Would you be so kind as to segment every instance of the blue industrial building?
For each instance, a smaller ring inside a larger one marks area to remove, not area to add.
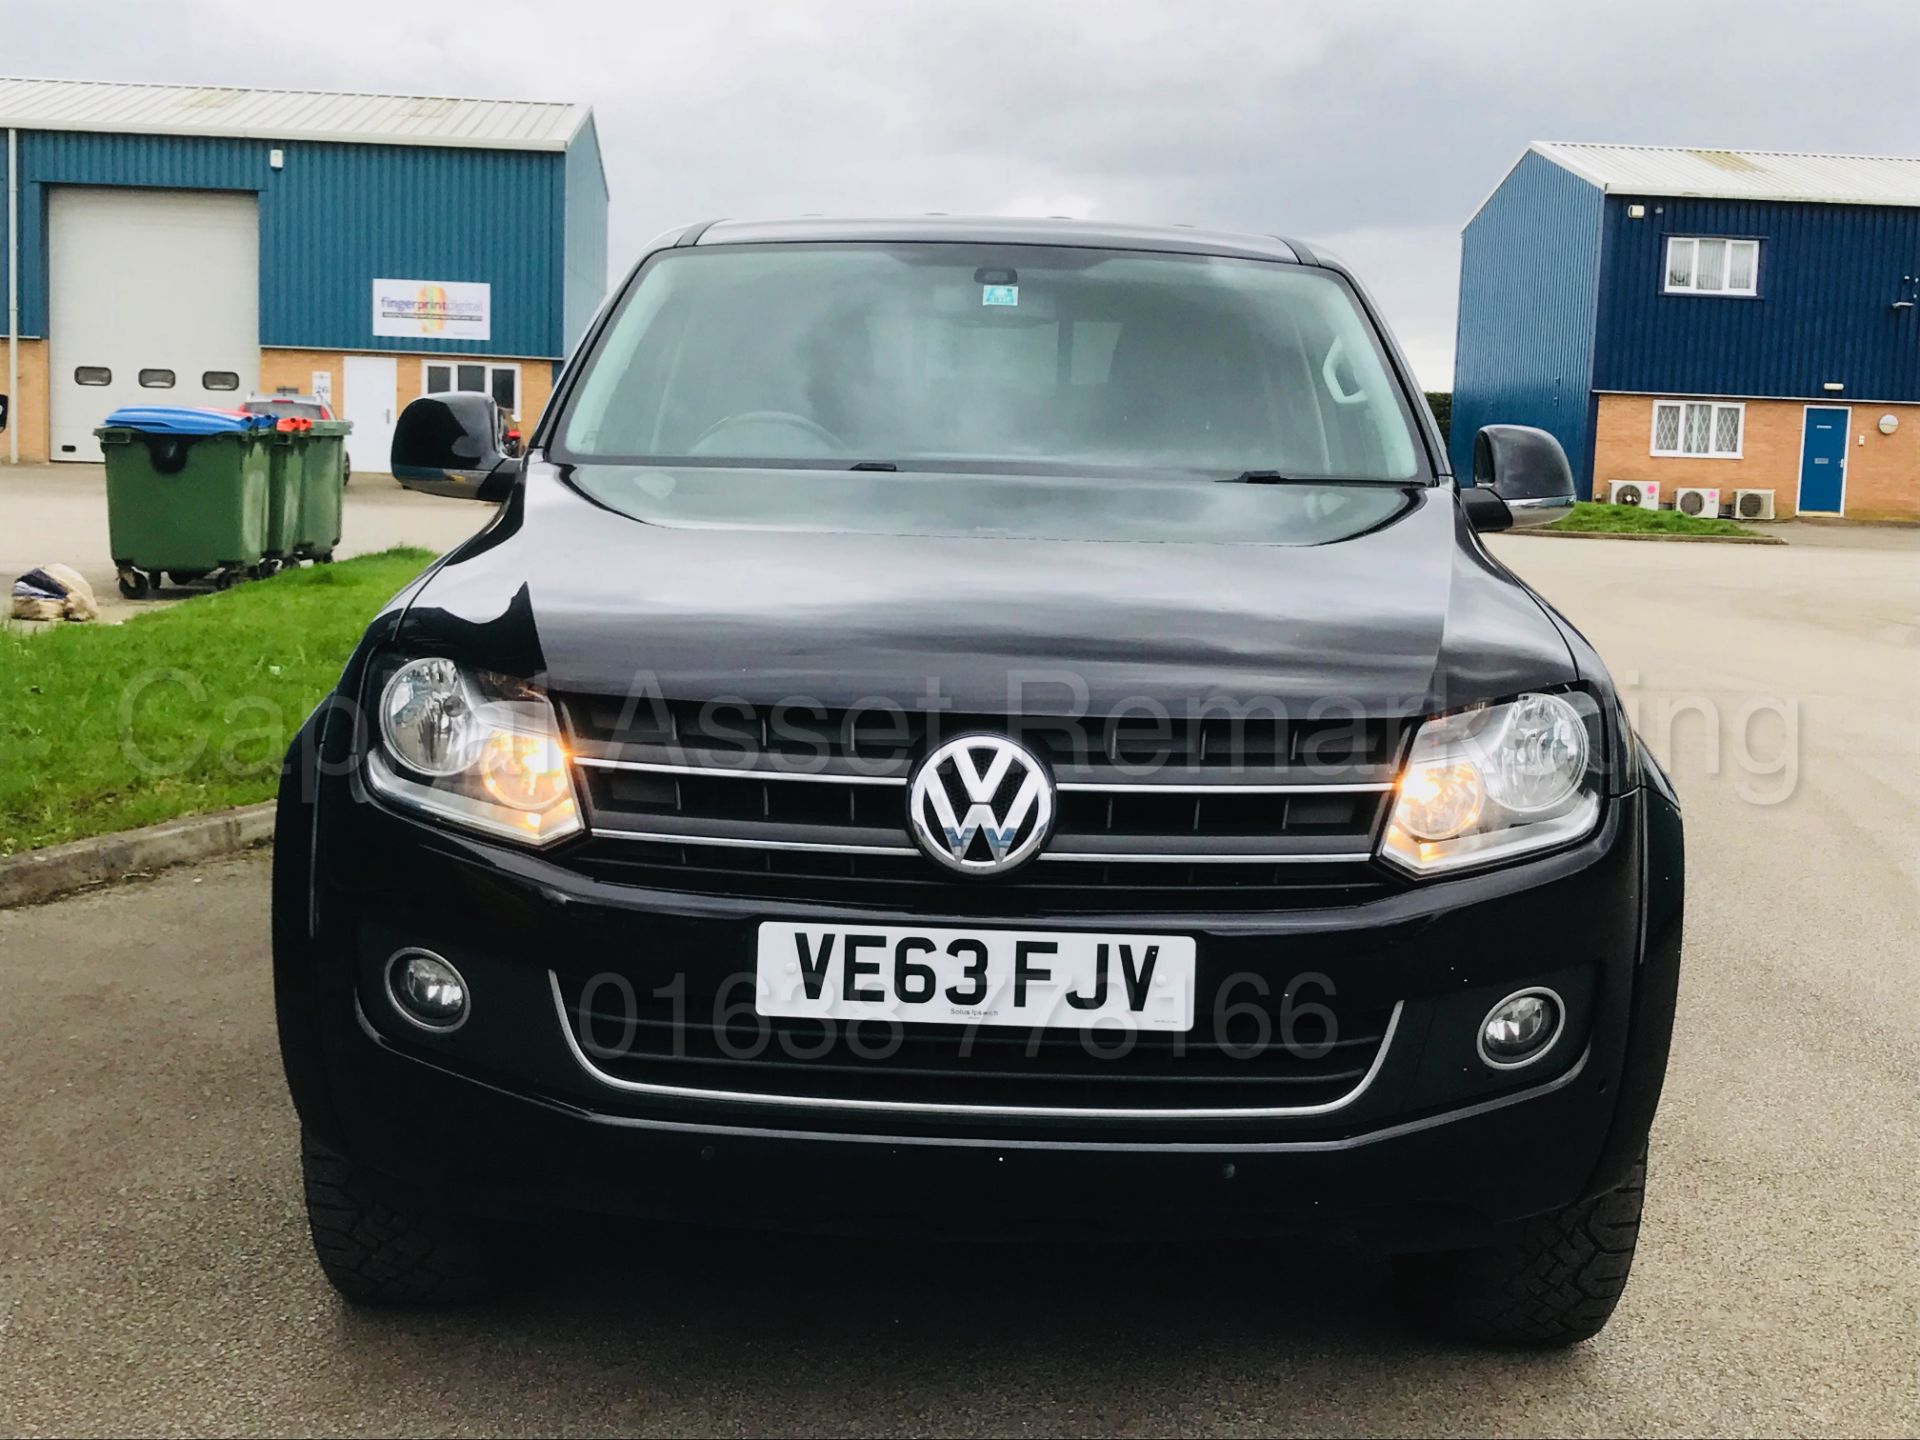
[[[1920,516],[1920,160],[1540,142],[1525,152],[1464,228],[1452,426],[1454,466],[1470,474],[1472,436],[1480,425],[1500,421],[1538,425],[1561,438],[1584,492],[1703,511],[1709,506],[1746,515],[1820,513],[1879,518]]]
[[[8,200],[0,231],[8,259],[8,454],[24,459],[93,459],[90,428],[117,403],[234,404],[235,393],[267,388],[321,389],[356,427],[356,463],[379,469],[396,410],[423,390],[485,389],[527,424],[544,404],[559,363],[589,320],[606,287],[608,194],[591,110],[573,104],[0,79],[1,176]]]

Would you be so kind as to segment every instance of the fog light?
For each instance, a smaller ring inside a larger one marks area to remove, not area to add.
[[[442,1033],[457,1029],[468,1017],[471,997],[462,975],[442,957],[421,949],[407,949],[395,953],[388,962],[387,982],[392,1000],[402,1017],[421,1028]]]
[[[1479,1054],[1484,1063],[1495,1069],[1512,1069],[1531,1063],[1541,1057],[1557,1039],[1564,1021],[1564,1012],[1558,996],[1549,990],[1533,989],[1519,992],[1500,1001],[1485,1017],[1478,1039]]]

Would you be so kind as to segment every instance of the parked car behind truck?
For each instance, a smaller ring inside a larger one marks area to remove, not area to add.
[[[1290,240],[1072,223],[924,220],[693,226],[652,249],[593,326],[521,457],[503,455],[492,401],[463,393],[420,398],[400,418],[392,468],[412,488],[502,502],[495,521],[393,600],[288,755],[275,853],[274,952],[282,1048],[302,1126],[308,1218],[328,1278],[354,1301],[403,1304],[476,1295],[505,1275],[516,1223],[585,1211],[822,1231],[860,1267],[873,1230],[1028,1238],[1327,1234],[1391,1251],[1415,1309],[1452,1332],[1515,1345],[1566,1345],[1599,1332],[1627,1283],[1673,1013],[1682,921],[1681,815],[1591,646],[1484,547],[1482,534],[1564,515],[1574,499],[1565,455],[1542,431],[1491,425],[1458,478],[1400,352],[1347,268]]]
[[[315,395],[283,389],[269,394],[255,394],[248,397],[240,408],[247,413],[297,417],[302,419],[331,421],[337,418],[330,405]],[[341,485],[349,484],[351,477],[351,457],[343,448],[341,458]]]

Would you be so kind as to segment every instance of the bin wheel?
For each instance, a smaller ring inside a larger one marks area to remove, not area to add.
[[[118,575],[118,587],[123,597],[130,599],[145,598],[153,589],[152,581],[147,573],[129,567],[121,569]]]
[[[222,570],[215,577],[213,583],[216,591],[225,591],[231,588],[236,582],[237,577],[235,572],[231,570]]]
[[[318,554],[313,557],[315,563],[322,565],[331,565],[334,561],[334,553],[330,550],[325,552]]]

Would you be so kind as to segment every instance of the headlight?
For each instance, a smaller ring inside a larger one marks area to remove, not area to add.
[[[381,687],[377,706],[379,742],[368,758],[368,781],[380,795],[464,826],[524,843],[545,846],[582,829],[566,751],[552,706],[544,696],[510,678],[464,669],[451,660],[433,657],[403,663]]]
[[[1578,839],[1591,829],[1600,811],[1600,785],[1595,758],[1601,753],[1598,706],[1582,692],[1525,695],[1513,701],[1429,720],[1421,726],[1402,774],[1381,855],[1414,874],[1429,875],[1513,857]]]

